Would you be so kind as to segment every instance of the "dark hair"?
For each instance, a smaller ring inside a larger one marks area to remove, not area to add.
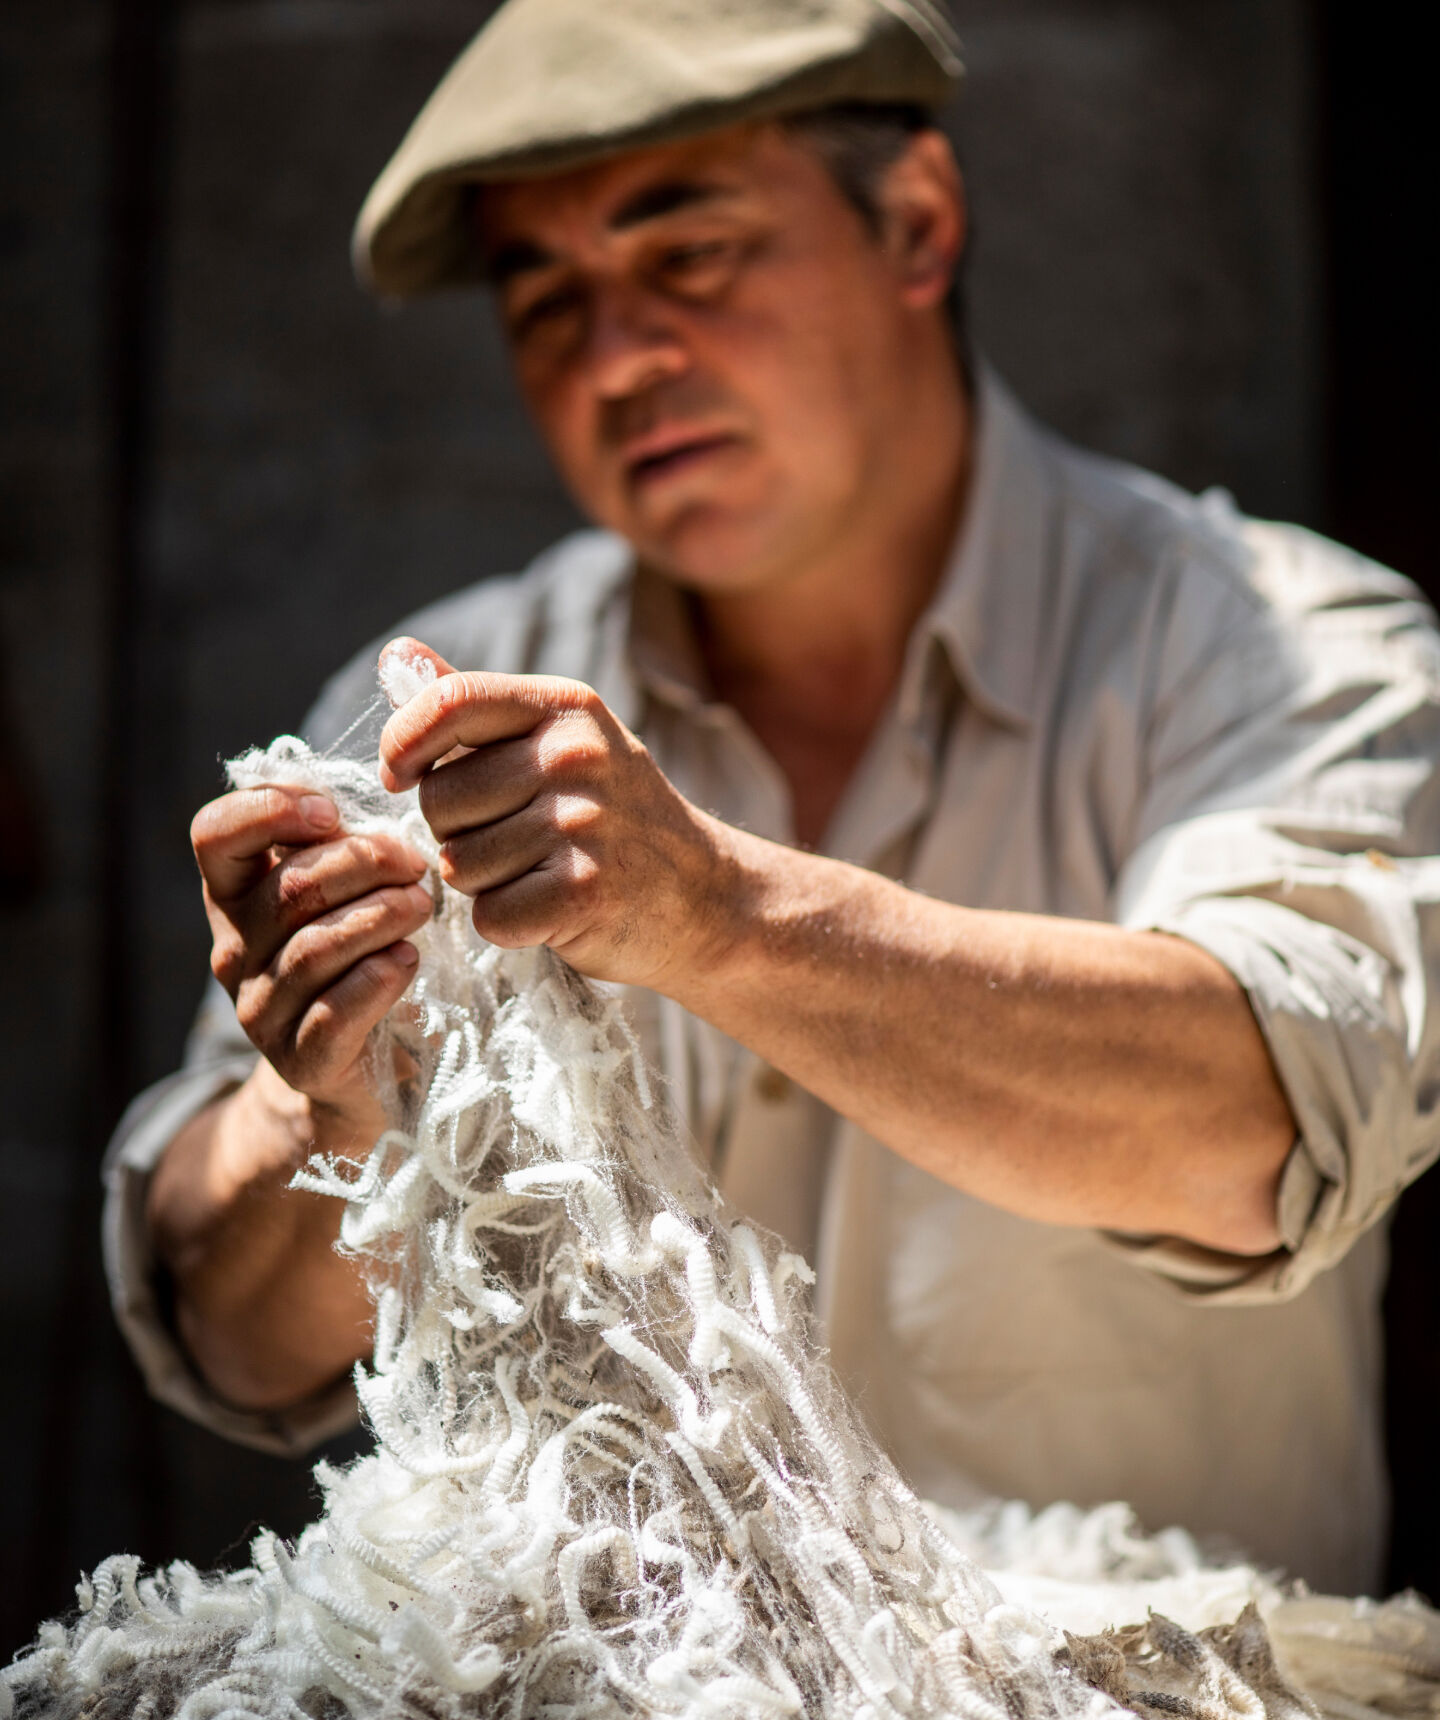
[[[875,238],[881,236],[883,215],[878,194],[885,175],[919,133],[938,128],[934,115],[921,105],[907,103],[875,104],[852,102],[834,104],[784,117],[783,128],[817,152],[836,184]],[[968,387],[973,375],[962,276],[967,248],[957,265],[945,304],[964,381]]]

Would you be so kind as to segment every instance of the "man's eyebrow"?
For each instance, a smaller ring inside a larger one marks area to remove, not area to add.
[[[483,257],[483,271],[486,282],[495,287],[501,287],[520,274],[546,267],[555,261],[554,257],[540,245],[530,240],[518,239],[506,243]]]
[[[622,231],[694,206],[734,196],[735,192],[730,188],[712,183],[692,181],[668,181],[646,187],[622,204],[606,224],[611,231]]]
[[[624,202],[605,224],[611,232],[621,232],[679,211],[736,196],[734,189],[717,184],[691,181],[669,181],[646,187]],[[484,277],[491,286],[502,286],[519,275],[553,265],[558,259],[534,240],[518,238],[502,244],[484,258]]]

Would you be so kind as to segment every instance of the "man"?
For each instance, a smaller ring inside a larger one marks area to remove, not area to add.
[[[474,897],[477,932],[505,946],[547,943],[583,973],[630,988],[637,1020],[724,1189],[814,1259],[835,1363],[918,1489],[939,1498],[1131,1499],[1152,1528],[1178,1520],[1341,1592],[1374,1584],[1384,1533],[1376,1327],[1386,1206],[1435,1154],[1436,1046],[1426,999],[1435,957],[1437,654],[1428,614],[1405,582],[1320,541],[1069,449],[1031,424],[993,378],[966,379],[949,302],[964,239],[963,190],[948,145],[924,119],[957,69],[946,21],[925,0],[510,1],[455,66],[371,195],[356,237],[362,272],[392,296],[480,278],[493,283],[523,393],[565,480],[604,532],[566,541],[517,580],[486,583],[408,621],[441,674],[377,734],[371,654],[332,682],[309,723],[316,742],[378,747],[389,787],[418,785],[451,884]],[[368,1346],[366,1298],[333,1244],[339,1214],[284,1187],[311,1151],[362,1154],[380,1125],[365,1066],[365,1035],[408,986],[428,901],[419,858],[399,844],[345,836],[324,798],[284,790],[222,796],[194,825],[220,983],[185,1072],[141,1100],[115,1147],[110,1244],[118,1307],[159,1393],[237,1436],[293,1450],[351,1413],[344,1377]]]

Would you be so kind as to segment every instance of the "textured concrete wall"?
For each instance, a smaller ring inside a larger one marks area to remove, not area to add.
[[[0,200],[7,413],[0,439],[0,654],[16,714],[6,739],[41,784],[36,814],[52,862],[38,895],[0,907],[0,1016],[5,1032],[0,1185],[10,1221],[0,1271],[11,1414],[0,1425],[0,1596],[11,1641],[63,1597],[74,1568],[122,1544],[152,1557],[236,1553],[257,1517],[293,1528],[306,1510],[304,1472],[240,1454],[134,1402],[94,1301],[78,1301],[86,1330],[58,1334],[67,1192],[93,1172],[85,1122],[98,870],[122,843],[138,878],[130,901],[137,1080],[171,1066],[204,968],[206,938],[184,832],[194,808],[218,787],[217,757],[295,723],[321,677],[414,603],[527,557],[573,518],[517,409],[483,302],[456,298],[393,315],[369,304],[350,283],[345,247],[352,212],[410,115],[485,8],[442,0],[196,0],[180,7],[155,396],[159,426],[128,685],[137,735],[131,804],[119,830],[98,828],[93,777],[99,443],[96,369],[107,9],[96,0],[18,0],[0,12],[4,94]],[[971,293],[980,343],[1024,396],[1067,432],[1197,485],[1227,483],[1252,510],[1309,517],[1317,494],[1316,252],[1312,238],[1308,44],[1299,0],[970,0],[960,9],[972,72],[957,122],[972,186],[977,234]]]
[[[978,340],[1036,410],[1082,442],[1147,465],[1194,489],[1225,483],[1251,512],[1295,518],[1314,514],[1319,490],[1319,279],[1308,14],[1298,0],[1081,0],[975,0],[959,9],[971,76],[955,117],[975,211],[974,295]]]
[[[6,1590],[21,1586],[34,1518],[34,1490],[48,1432],[44,1386],[58,1350],[72,1192],[89,1173],[83,1154],[85,1097],[80,1079],[90,1027],[89,964],[97,851],[94,756],[99,453],[96,317],[103,106],[101,5],[74,0],[62,5],[19,4],[0,9],[0,328],[5,342],[0,400],[0,805],[0,1199],[0,1352],[5,1358],[4,1413],[0,1420],[0,1563],[0,1615],[10,1624]]]

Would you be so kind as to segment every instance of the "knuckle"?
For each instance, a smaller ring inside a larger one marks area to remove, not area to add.
[[[559,835],[573,841],[582,841],[593,836],[603,817],[603,808],[589,796],[560,794],[556,796],[548,812],[548,821]]]
[[[271,1007],[273,994],[269,987],[256,984],[243,987],[236,999],[237,1018],[246,1035],[257,1048],[270,1056],[275,1043]]]
[[[367,834],[361,839],[365,845],[363,851],[373,866],[379,869],[393,869],[404,862],[407,851],[404,843],[397,837],[385,832],[373,832]]]
[[[594,713],[604,709],[603,701],[593,687],[586,683],[571,678],[556,678],[552,683],[554,702],[575,711]]]
[[[295,1037],[295,1053],[313,1073],[331,1058],[335,1038],[344,1028],[346,1016],[331,997],[321,996],[313,1001],[296,1024]]]
[[[294,934],[283,947],[275,963],[277,975],[290,985],[305,987],[313,971],[323,962],[331,941],[326,928],[310,924]]]
[[[409,846],[400,838],[384,833],[375,833],[359,839],[365,844],[362,853],[370,875],[375,877],[394,878],[413,876],[417,868],[417,860]]]
[[[541,768],[547,776],[583,780],[593,777],[605,760],[606,750],[600,738],[589,724],[562,718],[548,725],[538,747]]]
[[[275,884],[277,909],[283,920],[290,921],[308,917],[324,905],[323,891],[317,880],[299,866],[285,866],[279,870]]]
[[[313,1064],[319,1060],[328,1049],[328,1043],[342,1024],[344,1018],[332,999],[323,996],[313,1001],[296,1024],[295,1041],[297,1054]]]
[[[442,881],[449,887],[460,893],[473,896],[486,887],[487,869],[483,855],[471,850],[442,855],[439,870]]]
[[[245,945],[236,933],[218,933],[213,941],[210,960],[211,971],[218,982],[233,995],[243,976],[245,964]]]
[[[572,847],[565,856],[563,871],[567,893],[581,905],[592,906],[600,899],[603,891],[603,868],[598,860],[584,849]]]
[[[404,886],[390,885],[377,892],[375,900],[375,918],[378,923],[397,925],[413,921],[418,910],[407,894]]]
[[[479,869],[473,861],[442,852],[439,871],[443,884],[462,894],[474,895],[478,888]]]
[[[383,871],[390,856],[383,839],[374,833],[353,836],[348,842],[348,856],[362,877],[371,877]]]
[[[263,975],[273,989],[303,995],[306,989],[306,977],[313,958],[305,934],[299,933],[288,939],[275,954]]]

